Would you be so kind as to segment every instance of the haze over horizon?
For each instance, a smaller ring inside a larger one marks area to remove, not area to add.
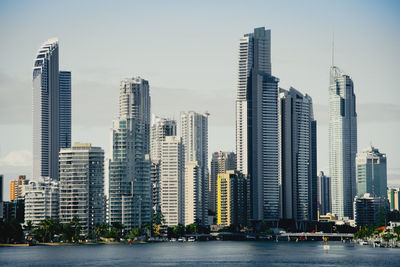
[[[335,36],[335,64],[353,79],[357,103],[358,123],[358,152],[372,144],[388,156],[388,185],[400,184],[400,147],[396,134],[400,129],[400,86],[397,80],[400,42],[400,4],[396,1],[309,1],[305,4],[294,1],[230,1],[189,3],[182,1],[173,1],[168,3],[131,1],[102,2],[90,1],[71,1],[67,3],[47,1],[0,1],[0,34],[3,38],[0,44],[0,56],[3,60],[0,70],[0,173],[5,174],[4,199],[8,199],[8,183],[24,173],[31,179],[32,165],[32,66],[34,57],[41,44],[49,38],[58,37],[60,41],[60,70],[72,71],[72,142],[89,142],[109,152],[112,122],[118,115],[119,82],[121,78],[139,76],[149,81],[152,100],[152,113],[162,117],[171,117],[179,120],[179,111],[209,111],[209,154],[215,151],[235,151],[235,104],[237,79],[238,42],[240,37],[258,27],[264,26],[272,31],[272,74],[280,79],[279,86],[287,89],[291,86],[313,98],[315,116],[318,126],[318,169],[328,173],[328,100],[329,72],[333,31]]]

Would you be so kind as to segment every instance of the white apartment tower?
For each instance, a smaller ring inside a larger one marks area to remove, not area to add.
[[[335,66],[331,66],[330,71],[329,104],[329,166],[332,190],[332,212],[340,218],[346,217],[353,218],[353,201],[356,194],[356,173],[355,161],[357,150],[357,125],[356,98],[354,92],[352,79]]]
[[[152,197],[153,213],[160,211],[160,176],[161,154],[161,145],[166,136],[176,136],[177,125],[175,120],[167,119],[158,117],[153,114],[152,119],[150,133],[150,147],[151,169]]]
[[[73,147],[61,149],[60,154],[60,183],[59,181],[60,201],[59,217],[61,223],[69,223],[77,215],[82,226],[82,234],[87,235],[95,229],[96,224],[101,224],[105,222],[105,207],[104,184],[104,151],[99,147],[92,147],[91,144],[75,143]]]
[[[236,140],[237,170],[249,176],[251,182],[250,191],[250,219],[271,221],[275,222],[279,220],[280,212],[278,163],[278,116],[277,112],[278,92],[278,84],[279,80],[271,75],[271,32],[263,27],[254,29],[253,33],[246,34],[239,40],[238,83],[236,105]]]
[[[150,171],[150,160],[148,156],[150,135],[149,129],[150,119],[150,103],[149,86],[147,81],[137,77],[138,78],[122,79],[120,89],[120,114],[119,119],[114,121],[112,136],[112,158],[109,163],[109,189],[108,212],[108,219],[109,223],[118,222],[124,224],[126,230],[129,231],[133,228],[137,227],[141,227],[145,224],[150,222],[152,211]]]
[[[196,217],[194,221],[204,225],[208,224],[208,160],[208,113],[199,113],[192,111],[181,113],[181,130],[182,142],[184,149],[184,153],[185,163],[194,162],[198,163],[197,181],[193,182],[188,180],[196,180],[196,177],[185,174],[185,179],[184,183],[193,184],[194,188],[187,192],[193,192],[194,196],[185,196],[185,198],[193,198],[196,203]]]
[[[160,193],[161,211],[165,220],[165,225],[169,226],[173,226],[184,223],[184,184],[183,180],[184,176],[184,153],[181,138],[177,136],[166,136],[164,141],[161,142],[161,161],[162,163],[160,169]]]

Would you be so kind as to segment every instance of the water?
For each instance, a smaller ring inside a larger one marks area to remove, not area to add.
[[[126,265],[135,266],[149,265],[158,266],[184,265],[189,266],[218,266],[222,265],[235,266],[354,266],[400,266],[400,249],[380,248],[374,248],[367,246],[361,246],[357,244],[346,244],[339,242],[329,242],[330,248],[328,252],[323,251],[323,242],[276,242],[270,242],[210,241],[208,242],[187,242],[183,243],[173,242],[125,245],[121,244],[109,245],[52,246],[16,247],[0,247],[0,266],[28,266],[32,265],[41,266],[101,265],[116,266]]]

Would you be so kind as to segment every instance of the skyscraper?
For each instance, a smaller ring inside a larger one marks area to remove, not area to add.
[[[371,147],[365,150],[361,153],[358,153],[356,159],[356,170],[357,192],[357,196],[362,196],[366,193],[369,193],[375,196],[382,197],[386,197],[387,193],[387,177],[386,154],[380,153],[378,149],[371,146]]]
[[[152,118],[152,123],[150,131],[150,153],[152,161],[159,161],[161,157],[161,142],[164,141],[166,136],[176,136],[177,132],[177,125],[175,120],[167,119],[154,116]]]
[[[58,39],[50,39],[41,45],[34,60],[33,73],[33,178],[46,177],[50,177],[51,179],[58,180],[58,167],[59,139],[59,54]]]
[[[400,188],[388,188],[387,193],[387,198],[390,204],[390,210],[400,210]]]
[[[105,207],[104,184],[104,151],[99,147],[92,147],[91,144],[75,143],[73,147],[60,149],[60,177],[59,188],[60,200],[59,217],[61,223],[68,223],[76,216],[78,217],[82,227],[82,233],[86,235],[95,229],[96,224],[101,224],[105,222]]]
[[[202,211],[199,207],[200,205],[198,196],[199,192],[197,191],[199,187],[197,183],[199,183],[200,179],[200,175],[199,166],[197,162],[185,162],[184,178],[183,183],[184,191],[183,189],[184,201],[184,225],[189,225],[197,222],[202,215],[201,213]]]
[[[217,183],[217,208],[216,212],[217,216],[217,224],[227,226],[233,225],[238,226],[247,224],[247,180],[243,174],[237,171],[231,170],[224,173],[218,174]]]
[[[182,112],[181,115],[181,130],[182,142],[184,150],[184,158],[185,163],[193,162],[197,162],[198,168],[198,172],[196,172],[196,177],[185,174],[185,184],[190,183],[195,187],[187,192],[194,192],[195,196],[185,196],[185,199],[194,197],[197,207],[196,217],[194,221],[204,225],[208,224],[208,119],[209,113],[199,113],[192,111],[186,113]],[[193,180],[198,179],[192,182],[187,180]]]
[[[160,191],[161,211],[165,220],[165,225],[169,226],[173,226],[184,223],[184,152],[181,140],[181,138],[177,136],[167,136],[164,141],[161,142],[161,163],[162,161],[160,176]]]
[[[166,119],[158,117],[154,115],[152,117],[152,123],[150,131],[150,146],[151,168],[151,180],[152,186],[153,212],[157,212],[160,211],[160,176],[161,154],[162,142],[165,141],[166,136],[176,136],[177,127],[175,120]]]
[[[34,61],[32,82],[33,84],[33,178],[46,177],[57,180],[59,176],[58,156],[60,148],[70,147],[71,143],[71,72],[65,71],[59,71],[59,48],[58,39],[53,38],[42,44],[38,51]]]
[[[120,89],[120,97],[119,114],[120,118],[134,118],[140,121],[141,125],[143,134],[144,142],[144,153],[149,155],[150,151],[150,121],[151,115],[150,110],[151,102],[149,85],[148,81],[143,79],[140,77],[134,77],[132,78],[126,78],[121,80]]]
[[[3,182],[4,178],[2,177],[4,177],[1,173],[0,176],[0,202],[4,201],[3,200],[3,192],[4,180]]]
[[[11,181],[10,184],[10,193],[9,198],[10,196],[10,202],[14,200],[23,200],[24,198],[25,192],[25,188],[23,187],[29,183],[29,180],[27,180],[25,175],[20,175],[18,178],[18,180]]]
[[[136,78],[121,80],[120,93],[120,112],[119,119],[114,121],[112,137],[112,158],[109,163],[109,211],[108,219],[110,223],[116,222],[123,223],[127,231],[150,222],[152,211],[150,171],[150,160],[148,155],[149,147],[150,99],[148,82],[138,77]]]
[[[312,211],[317,210],[317,200],[313,193],[316,192],[317,182],[314,164],[316,155],[314,154],[316,150],[315,145],[312,141],[314,134],[312,124],[314,120],[312,101],[311,96],[304,95],[294,88],[290,88],[289,91],[280,88],[279,99],[279,144],[280,142],[279,170],[282,187],[282,218],[287,219],[292,219],[296,221],[310,221],[316,219],[316,214]]]
[[[60,71],[59,74],[59,118],[60,116],[59,123],[59,140],[60,148],[67,148],[71,147],[71,71]]]
[[[356,101],[354,92],[352,79],[337,67],[333,65],[330,70],[329,105],[329,167],[332,186],[332,212],[340,218],[346,217],[353,218],[353,200],[356,193],[355,160],[357,149],[357,124]]]
[[[329,212],[331,212],[331,181],[330,177],[327,176],[321,171],[318,178],[318,204],[319,214],[324,215],[325,215]]]
[[[230,170],[236,170],[236,157],[235,153],[231,152],[225,152],[219,151],[221,152],[213,152],[211,162],[211,167],[209,183],[209,209],[214,212],[216,212],[217,204],[216,200],[216,196],[217,182],[218,174],[224,173]]]
[[[278,116],[277,112],[278,92],[278,84],[279,80],[271,75],[271,32],[262,27],[254,29],[253,33],[246,34],[239,40],[238,84],[236,104],[236,140],[237,170],[250,177],[251,181],[250,196],[252,220],[278,221],[280,214],[278,159]]]

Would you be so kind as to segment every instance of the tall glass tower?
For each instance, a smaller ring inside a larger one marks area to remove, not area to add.
[[[245,34],[239,42],[238,83],[236,103],[236,140],[237,170],[250,177],[251,184],[250,189],[250,200],[251,210],[250,219],[257,220],[278,221],[280,214],[279,187],[278,158],[278,116],[277,112],[278,92],[278,85],[279,79],[271,75],[271,32],[262,27],[254,29],[253,33]]]
[[[331,179],[332,193],[332,212],[340,218],[346,217],[353,218],[353,202],[356,192],[355,161],[357,150],[357,124],[356,101],[354,92],[352,79],[337,67],[333,65],[330,70],[329,105],[329,167]]]
[[[58,39],[54,38],[47,41],[42,44],[38,51],[34,61],[33,72],[33,163],[33,178],[46,177],[50,177],[55,180],[58,180],[59,170],[58,166],[59,142],[59,52]]]
[[[317,210],[317,195],[313,193],[317,188],[316,162],[316,143],[312,141],[316,133],[313,125],[317,122],[314,120],[312,100],[308,94],[304,95],[294,88],[290,88],[289,91],[280,88],[279,101],[279,117],[280,157],[280,164],[279,168],[282,188],[282,218],[295,220],[296,222],[309,221],[316,219],[316,214],[312,211]]]
[[[60,116],[59,123],[59,140],[60,148],[67,148],[71,147],[71,71],[60,71],[59,74],[59,118]]]

